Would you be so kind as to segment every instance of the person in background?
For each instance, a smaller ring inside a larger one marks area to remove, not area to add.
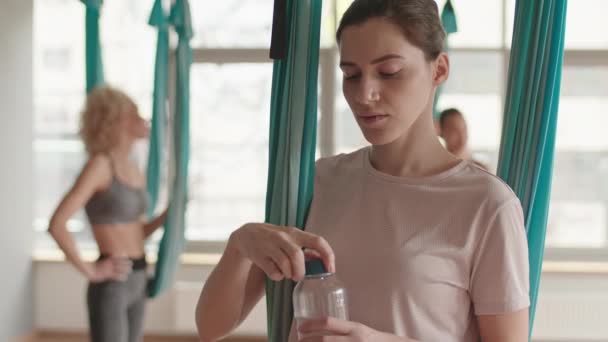
[[[436,129],[439,135],[444,141],[446,149],[458,158],[471,161],[476,165],[485,170],[489,170],[487,166],[481,162],[474,159],[468,147],[468,128],[463,114],[458,109],[450,108],[441,112]]]
[[[148,281],[144,248],[144,241],[165,222],[166,212],[148,222],[144,221],[147,200],[144,177],[132,157],[134,142],[148,137],[149,129],[146,121],[141,117],[135,104],[124,92],[108,86],[99,86],[89,93],[82,113],[80,134],[89,158],[74,184],[61,201],[51,218],[48,231],[64,253],[68,261],[89,281],[87,299],[91,338],[92,342],[134,342],[142,340],[142,328]],[[83,261],[73,238],[67,228],[67,222],[77,211],[85,208],[100,255],[96,262],[90,263]]]

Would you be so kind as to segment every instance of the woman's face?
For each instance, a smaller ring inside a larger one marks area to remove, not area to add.
[[[408,41],[399,27],[386,19],[373,17],[362,24],[344,28],[339,44],[341,57],[340,66],[343,72],[343,93],[366,139],[373,145],[384,145],[406,137],[414,122],[422,115],[429,115],[432,108],[434,89],[446,79],[449,68],[447,57],[444,53],[434,61],[428,61],[423,51]]]
[[[137,108],[134,104],[130,104],[127,111],[124,114],[122,121],[125,134],[130,138],[134,139],[138,139],[147,138],[150,130],[147,121],[142,118],[139,113]]]

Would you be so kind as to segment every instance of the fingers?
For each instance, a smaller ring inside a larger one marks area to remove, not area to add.
[[[231,241],[236,244],[240,254],[253,262],[270,278],[276,281],[286,278],[298,281],[304,278],[305,272],[305,254],[302,248],[308,248],[315,252],[306,253],[307,256],[322,260],[328,272],[335,272],[335,259],[333,251],[327,241],[319,236],[290,227],[284,227],[267,224],[246,224],[231,236]]]
[[[306,248],[311,249],[317,252],[323,261],[325,266],[328,271],[334,273],[335,271],[335,258],[334,253],[331,247],[327,241],[323,238],[317,235],[302,231],[298,230],[294,228],[292,231],[293,236],[294,236],[297,243],[301,246]]]
[[[301,248],[297,245],[287,240],[281,240],[279,246],[286,257],[289,265],[291,274],[287,277],[295,281],[298,281],[304,278],[305,272],[305,262],[304,253]]]
[[[333,335],[347,335],[351,334],[354,329],[354,323],[332,317],[328,317],[320,319],[312,319],[304,321],[298,325],[298,331],[303,335],[310,334],[316,332],[322,331],[327,332]]]
[[[268,277],[274,281],[280,281],[284,279],[283,274],[271,258],[264,258],[261,260],[256,261],[258,262],[254,262]]]
[[[318,259],[322,259],[321,254],[318,252],[312,249],[307,248],[303,250],[305,258],[306,261],[311,260]]]
[[[286,278],[291,279],[292,277],[292,267],[290,259],[279,246],[279,248],[272,246],[267,252],[275,265],[279,270],[281,272],[282,278]],[[285,241],[279,240],[279,244],[285,244]]]
[[[129,258],[123,257],[118,257],[114,256],[107,259],[108,267],[107,265],[108,278],[114,280],[123,281],[127,280],[128,276],[132,271],[132,262]]]
[[[112,258],[112,265],[115,272],[120,273],[129,273],[131,272],[133,263],[132,263],[131,259],[119,257],[121,258]]]
[[[348,336],[321,336],[316,335],[312,336],[305,336],[299,339],[299,342],[351,342],[353,339]]]

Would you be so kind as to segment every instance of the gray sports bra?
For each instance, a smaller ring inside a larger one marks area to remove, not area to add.
[[[85,211],[91,225],[102,224],[120,224],[137,222],[145,212],[147,204],[147,195],[145,189],[131,186],[120,181],[117,177],[114,171],[114,167],[112,162],[112,170],[113,174],[111,184],[106,190],[95,193],[89,200],[85,206]]]

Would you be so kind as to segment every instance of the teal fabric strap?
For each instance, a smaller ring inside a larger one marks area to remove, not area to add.
[[[176,97],[173,133],[174,142],[173,161],[174,176],[171,181],[170,198],[170,205],[163,235],[159,247],[154,279],[150,284],[148,293],[150,297],[154,297],[170,286],[174,278],[185,241],[185,216],[188,194],[187,190],[190,141],[189,123],[190,107],[190,70],[192,62],[192,51],[190,45],[190,40],[192,36],[192,30],[189,4],[188,0],[176,0],[171,10],[170,21],[178,35],[178,43],[176,55]]]
[[[86,69],[86,92],[88,93],[95,87],[104,83],[104,74],[101,51],[100,36],[99,21],[102,4],[102,0],[80,0],[86,7],[85,30],[85,47]]]
[[[320,28],[322,0],[291,0],[286,3],[286,17],[288,40],[287,54],[285,59],[274,61],[271,106],[269,161],[266,206],[266,221],[276,225],[297,227],[303,229],[312,197],[314,180],[314,167],[316,146],[317,94]],[[293,283],[289,281],[275,282],[268,279],[266,283],[268,324],[268,341],[281,342],[287,341],[292,321],[292,299]]]
[[[533,327],[541,273],[552,177],[561,76],[563,57],[567,0],[532,0],[516,2],[515,21],[509,70],[509,74],[498,169],[498,175],[510,185],[521,200],[524,212],[528,240],[530,268],[530,335]]]
[[[444,29],[448,35],[454,33],[458,32],[458,28],[456,14],[451,0],[447,0],[445,4],[441,13],[441,19]]]
[[[147,189],[149,197],[148,216],[153,216],[157,204],[161,179],[161,165],[163,153],[165,120],[167,115],[167,108],[168,94],[167,87],[168,83],[169,51],[169,32],[168,34],[169,23],[168,18],[163,9],[162,4],[162,0],[155,0],[148,24],[157,28],[157,45],[156,49],[154,86],[150,140],[147,168]]]

